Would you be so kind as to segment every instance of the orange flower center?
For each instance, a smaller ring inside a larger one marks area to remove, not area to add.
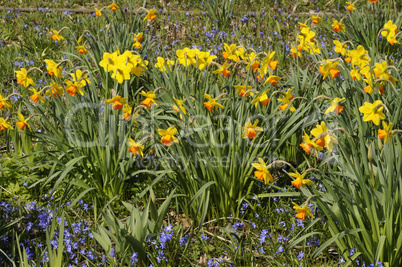
[[[269,104],[270,98],[268,98],[262,101],[261,102],[263,106],[267,106],[268,102]]]
[[[334,26],[333,29],[334,31],[339,32],[340,30],[340,25],[338,24]]]
[[[168,134],[168,135],[163,136],[161,140],[161,144],[162,143],[167,146],[168,146],[172,145],[173,141],[172,140],[172,136]]]
[[[16,123],[18,127],[22,130],[24,130],[24,129],[26,125],[26,123],[22,122],[18,122]]]
[[[180,112],[179,108],[175,105],[173,107],[174,111],[179,112]]]
[[[130,119],[131,115],[130,113],[126,112],[127,113],[123,113],[123,118],[128,121]]]
[[[136,155],[139,149],[139,147],[137,147],[133,146],[135,147],[130,147],[129,150],[133,155]]]
[[[213,107],[213,105],[209,102],[204,102],[204,106],[210,111],[212,111]]]
[[[322,147],[326,146],[325,145],[325,137],[323,137],[319,139],[316,141],[316,144]]]
[[[228,59],[227,52],[223,52],[223,56],[227,61]]]
[[[223,74],[225,78],[230,74],[230,73],[231,72],[226,69],[225,68],[222,72],[222,74]]]
[[[67,93],[71,95],[71,96],[75,96],[77,88],[75,85],[72,85],[66,89]]]
[[[34,94],[29,97],[36,103],[38,102],[39,98],[37,94]]]
[[[337,105],[335,109],[335,114],[337,115],[345,108],[343,106]]]
[[[293,181],[290,182],[297,188],[300,189],[302,183],[301,179],[297,179]]]
[[[261,181],[264,181],[264,171],[260,170],[259,171],[255,171],[254,173],[257,178]]]
[[[310,155],[311,151],[313,147],[313,145],[304,143],[301,143],[300,145],[307,154]]]
[[[141,104],[145,106],[149,109],[151,108],[152,100],[152,98],[146,98]]]
[[[304,221],[305,219],[305,215],[306,211],[302,209],[302,211],[301,209],[295,217],[300,219]]]
[[[255,130],[253,130],[255,129],[251,127],[247,129],[247,135],[249,139],[251,139],[255,138],[257,134]]]
[[[115,110],[119,110],[123,107],[122,103],[118,100],[115,100],[113,103],[112,109]]]

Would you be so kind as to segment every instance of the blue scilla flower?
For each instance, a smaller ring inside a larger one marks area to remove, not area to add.
[[[209,237],[203,234],[202,234],[200,238],[202,240],[200,241],[205,241],[209,239]]]
[[[297,257],[297,258],[299,261],[302,260],[305,254],[303,251],[300,251]]]
[[[246,15],[243,15],[243,16],[240,20],[245,23],[249,22],[248,21],[248,19]]]
[[[115,257],[115,249],[113,248],[111,248],[110,255],[110,257],[113,257],[111,258]]]
[[[282,253],[284,249],[282,245],[277,249],[276,254]]]
[[[309,246],[319,246],[320,244],[320,242],[316,236],[315,236],[311,238],[306,244]]]
[[[135,263],[139,261],[138,258],[138,253],[135,252],[131,255],[130,260],[130,266],[134,265]]]

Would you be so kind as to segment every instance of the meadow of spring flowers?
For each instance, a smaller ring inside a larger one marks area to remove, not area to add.
[[[56,12],[52,7],[63,7],[63,1],[52,1],[28,14],[17,9],[0,12],[0,266],[402,266],[402,124],[401,70],[400,3],[389,0],[330,1],[318,6],[300,1],[268,1],[262,4],[245,4],[242,0],[202,1],[196,0],[183,13],[161,2],[138,4],[130,1],[90,4],[91,13]]]

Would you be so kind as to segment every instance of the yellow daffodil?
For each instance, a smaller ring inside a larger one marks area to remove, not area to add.
[[[364,47],[360,45],[354,50],[351,50],[349,53],[350,58],[351,56],[352,61],[352,65],[354,66],[356,65],[361,69],[365,68],[369,63],[370,59],[367,54],[368,54],[368,51],[364,49]]]
[[[77,92],[81,95],[84,95],[84,91],[83,93],[82,88],[85,86],[83,82],[73,82],[69,80],[65,80],[64,82],[66,83],[66,90],[69,95],[74,96],[75,96]]]
[[[338,142],[335,137],[330,134],[329,133],[325,122],[323,121],[322,120],[321,124],[316,125],[316,127],[315,128],[311,130],[311,134],[315,137],[320,137],[316,142],[319,146],[324,147],[326,147],[331,153],[333,150],[334,144],[338,144]]]
[[[279,80],[281,80],[281,78],[279,76],[271,75],[265,80],[264,85],[267,84],[269,84],[273,86],[277,84],[278,84]]]
[[[280,98],[276,99],[280,102],[284,103],[284,104],[279,106],[282,111],[285,111],[288,106],[290,105],[290,102],[294,97],[293,93],[292,95],[291,93],[293,89],[288,89],[286,93],[282,94],[285,96],[282,98]],[[293,112],[297,110],[292,106],[290,106],[289,109],[292,113]]]
[[[114,3],[112,3],[112,4],[108,6],[108,9],[112,10],[110,11],[115,11],[119,9],[120,9],[120,7]]]
[[[356,10],[355,6],[350,2],[346,2],[347,6],[346,8],[350,11],[355,10]]]
[[[17,124],[16,125],[23,131],[25,127],[26,126],[28,126],[30,130],[31,129],[29,124],[28,123],[29,118],[27,119],[25,119],[23,115],[20,113],[18,113],[18,117],[19,121],[15,123]]]
[[[87,54],[88,53],[85,47],[86,46],[76,46],[76,49],[78,53],[83,54]]]
[[[245,125],[246,126],[241,128],[245,131],[242,132],[242,138],[244,139],[248,138],[250,139],[254,139],[257,135],[259,132],[263,132],[263,128],[258,126],[257,127],[259,120],[257,120],[253,123],[255,124],[251,124],[251,122],[247,121]]]
[[[358,70],[353,67],[352,68],[350,72],[350,75],[353,80],[357,79],[358,81],[362,81],[361,75],[359,71],[360,70]]]
[[[64,40],[64,37],[61,35],[60,35],[59,31],[51,29],[53,30],[51,30],[54,34],[52,35],[52,39],[56,41],[60,41]]]
[[[63,77],[62,71],[62,67],[60,66],[52,60],[45,60],[45,61],[47,65],[47,69],[48,73],[52,76],[59,77]]]
[[[218,77],[221,73],[226,79],[230,73],[230,71],[226,69],[231,65],[227,63],[227,61],[225,61],[225,63],[218,69],[214,71],[213,70],[213,74],[218,74]]]
[[[293,208],[297,213],[295,217],[300,219],[304,221],[305,220],[305,216],[306,214],[311,217],[314,218],[314,216],[312,215],[310,207],[308,205],[304,205],[303,207],[298,206],[296,203],[292,202],[292,203],[294,206]]]
[[[311,31],[309,27],[305,27],[301,29],[301,33],[298,36],[298,40],[301,46],[303,47],[307,46],[308,43],[313,41],[315,36],[315,32]]]
[[[248,91],[252,89],[252,86],[247,86],[247,90],[245,86],[236,85],[233,87],[237,89],[236,94],[237,94],[242,97],[243,97],[246,91]],[[248,96],[253,96],[253,93],[251,92],[249,92],[245,95]]]
[[[364,114],[363,118],[364,119],[362,120],[367,122],[372,121],[375,125],[379,125],[381,120],[384,120],[386,117],[384,113],[382,112],[383,108],[383,106],[379,106],[384,103],[380,100],[377,100],[373,103],[365,102],[364,105],[359,108],[359,111]]]
[[[128,63],[131,65],[131,70],[130,74],[133,74],[138,77],[146,70],[149,62],[146,60],[142,60],[140,56],[141,55],[132,55],[131,52],[127,51],[121,56],[123,57],[126,55],[124,54],[129,54],[130,59]],[[126,56],[125,61],[127,58]]]
[[[270,99],[267,94],[267,92],[271,89],[268,89],[266,90],[260,95],[255,98],[251,103],[253,105],[257,108],[259,102],[260,104],[260,101],[263,106],[267,106],[268,102],[269,104]]]
[[[12,106],[9,102],[7,98],[3,97],[2,93],[1,95],[0,93],[0,110],[3,110],[5,106],[9,111],[12,107]]]
[[[248,54],[246,58],[244,60],[250,63],[246,66],[247,71],[250,67],[254,70],[255,73],[259,68],[260,64],[260,62],[257,57],[257,54],[253,52],[249,54]]]
[[[139,32],[141,33],[136,34],[135,39],[136,42],[142,42],[143,38],[143,32]]]
[[[383,28],[385,28],[381,31],[381,35],[386,38],[387,38],[387,41],[392,45],[396,43],[396,44],[400,43],[396,40],[395,36],[398,31],[397,25],[393,24],[392,20],[389,20],[384,26]]]
[[[41,94],[42,93],[35,90],[37,89],[32,88],[28,89],[28,90],[34,93],[29,97],[36,103],[40,100],[43,104],[45,101],[45,100]]]
[[[103,59],[99,62],[99,66],[103,67],[105,72],[115,71],[114,70],[118,61],[118,57],[120,56],[120,53],[117,51],[112,53],[107,53],[107,52],[103,54]]]
[[[300,189],[301,187],[304,188],[308,185],[314,184],[312,183],[314,182],[309,179],[304,179],[305,175],[306,177],[307,172],[300,174],[300,173],[296,171],[296,173],[289,173],[290,176],[296,179],[290,182],[297,188]]]
[[[25,68],[21,68],[21,70],[19,71],[15,71],[15,72],[17,76],[17,82],[25,87],[28,87],[30,85],[34,86],[34,84],[35,84],[33,80],[28,74],[27,70]]]
[[[212,111],[215,106],[216,110],[218,110],[218,108],[223,108],[223,105],[222,105],[217,102],[218,100],[216,98],[212,98],[209,94],[205,94],[204,97],[210,101],[206,102],[203,103],[206,108],[210,111]]]
[[[0,130],[5,131],[7,130],[5,129],[9,129],[13,130],[13,128],[11,124],[6,120],[4,118],[0,117]]]
[[[76,82],[80,82],[84,85],[88,84],[92,84],[91,83],[88,77],[79,69],[74,73],[71,73],[69,74],[75,83]]]
[[[321,17],[313,15],[311,15],[312,23],[314,24],[318,24],[322,21]]]
[[[323,79],[325,79],[329,74],[332,78],[336,78],[340,73],[340,72],[337,68],[339,61],[335,61],[325,60],[323,61],[327,63],[323,63],[319,68],[320,73],[323,75]]]
[[[171,70],[171,68],[174,64],[174,61],[172,60],[168,60],[168,58],[165,62],[165,59],[161,57],[157,57],[157,63],[154,65],[158,70],[162,72],[166,72],[167,70],[165,64],[166,61],[166,65],[170,68],[168,69]]]
[[[265,182],[263,183],[268,184],[268,182],[272,182],[271,183],[274,181],[272,176],[269,170],[268,166],[267,166],[262,158],[259,158],[259,163],[252,163],[252,166],[258,170],[254,172],[254,174],[259,180]]]
[[[313,142],[307,134],[308,133],[304,132],[303,141],[300,145],[307,154],[310,155],[313,148],[317,157],[318,155],[318,151],[324,150],[323,149],[323,148],[315,142]]]
[[[277,67],[278,61],[276,60],[277,61],[272,60],[276,52],[274,51],[272,52],[268,52],[268,54],[267,56],[263,58],[263,60],[261,64],[260,70],[263,74],[267,74],[270,70],[275,71],[276,67]]]
[[[122,106],[127,103],[127,99],[129,98],[125,98],[117,95],[110,99],[105,100],[105,104],[113,104],[112,107],[113,110],[119,110],[124,107]]]
[[[144,18],[143,21],[149,20],[152,21],[156,18],[156,13],[155,15],[156,9],[150,9],[147,14]]]
[[[184,66],[187,67],[190,65],[192,65],[196,67],[196,52],[194,49],[190,49],[186,47],[187,48],[176,50],[176,54],[178,58],[179,63]]]
[[[162,129],[158,129],[158,134],[162,136],[161,141],[161,143],[167,146],[169,146],[173,144],[173,142],[179,143],[177,142],[179,142],[177,138],[174,136],[177,134],[177,130],[174,126],[170,127],[166,130]]]
[[[304,28],[309,28],[307,24],[306,25],[307,21],[306,23],[298,22],[299,28],[301,30]]]
[[[117,80],[120,84],[124,82],[122,81],[129,80],[130,80],[131,76],[130,74],[131,74],[132,69],[130,66],[123,64],[125,63],[120,63],[122,64],[117,65],[112,74],[111,77]]]
[[[180,100],[173,97],[174,101],[175,99],[176,105],[173,106],[173,108],[176,112],[180,112],[180,109],[186,116],[187,112],[186,107],[184,105],[185,100]]]
[[[332,20],[333,22],[331,26],[332,26],[333,30],[337,32],[341,31],[345,32],[345,25],[343,23],[339,22],[334,18],[332,18]]]
[[[225,43],[224,44],[224,49],[223,56],[225,59],[226,60],[232,60],[236,62],[239,61],[239,57],[238,56],[235,52],[237,47],[236,44],[233,44],[229,45]]]
[[[128,140],[129,146],[129,151],[134,155],[140,154],[143,158],[143,152],[144,146],[140,143],[135,142],[133,139],[129,138],[126,140]]]
[[[335,46],[334,49],[335,52],[344,56],[345,56],[347,52],[346,48],[347,50],[347,45],[348,44],[344,43],[339,42],[341,41],[335,40],[333,42]]]
[[[393,124],[391,121],[387,126],[387,123],[383,121],[382,124],[384,129],[378,129],[378,134],[381,140],[384,140],[384,143],[388,143],[390,141],[392,145],[392,130]]]
[[[326,114],[330,112],[335,112],[336,116],[337,115],[345,108],[342,106],[338,105],[338,103],[346,99],[344,98],[339,98],[335,97],[337,98],[332,99],[330,103],[330,107],[326,110],[324,114]]]
[[[291,54],[294,58],[299,57],[303,56],[302,55],[301,50],[302,52],[302,46],[300,45],[297,46],[297,48],[292,44],[291,43],[291,48],[290,50]]]
[[[197,63],[199,70],[202,70],[210,65],[213,60],[217,58],[218,57],[214,55],[210,55],[210,51],[205,52],[201,51],[198,51],[198,49],[196,49],[196,54],[198,59]]]
[[[98,17],[102,17],[102,13],[101,10],[100,10],[96,8],[95,9],[95,15]]]
[[[156,95],[153,91],[144,92],[146,91],[141,91],[141,95],[146,97],[147,98],[140,103],[145,106],[149,109],[150,109],[152,104],[158,105],[156,104],[161,102],[156,100],[155,101]]]
[[[46,91],[45,96],[49,97],[53,95],[53,97],[56,97],[58,95],[63,95],[64,93],[63,87],[59,85],[55,82],[51,82],[50,85],[51,88],[50,89]]]
[[[130,120],[132,111],[132,107],[127,104],[125,104],[123,110],[123,118],[128,121]]]
[[[134,48],[138,50],[141,50],[142,48],[142,44],[140,42],[136,41],[133,45],[133,49]]]

